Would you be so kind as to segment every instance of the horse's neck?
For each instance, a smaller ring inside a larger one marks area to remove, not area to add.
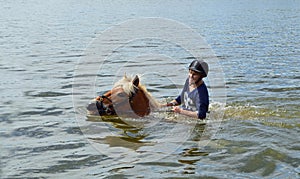
[[[144,86],[142,86],[138,88],[141,89],[146,97],[149,101],[150,108],[153,109],[159,108],[160,104],[159,103],[147,90]]]
[[[142,117],[149,114],[150,112],[150,105],[149,100],[143,91],[139,90],[135,95],[130,103],[132,109],[135,113],[141,117]]]

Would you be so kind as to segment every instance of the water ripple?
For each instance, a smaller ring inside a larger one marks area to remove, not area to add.
[[[10,135],[12,137],[24,136],[28,137],[37,138],[43,138],[48,137],[53,135],[53,131],[47,131],[40,127],[36,126],[30,126],[28,127],[22,127],[14,130]]]
[[[49,173],[66,172],[70,170],[79,169],[83,167],[83,166],[86,167],[98,165],[99,163],[105,159],[106,158],[102,155],[96,155],[84,157],[80,156],[81,157],[76,157],[76,154],[71,161],[71,159],[67,159],[58,161],[58,164],[53,165],[46,168],[38,169],[28,169],[23,172],[28,173]]]
[[[40,92],[39,92],[35,94],[32,94],[35,92],[31,91],[28,91],[24,93],[26,95],[24,96],[37,97],[54,97],[67,96],[71,94],[69,93],[53,92],[54,91]]]

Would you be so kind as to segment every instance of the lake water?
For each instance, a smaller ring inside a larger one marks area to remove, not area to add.
[[[1,88],[0,115],[1,161],[0,178],[60,178],[64,177],[71,178],[167,178],[171,177],[198,178],[300,178],[300,138],[300,86],[300,2],[291,0],[285,1],[187,1],[108,1],[32,1],[0,1],[0,64]],[[113,83],[117,81],[125,72],[131,75],[142,74],[141,81],[158,100],[163,101],[173,99],[178,94],[187,76],[187,66],[194,59],[197,48],[212,68],[206,81],[209,88],[211,102],[210,111],[210,119],[205,123],[198,123],[190,119],[162,111],[158,111],[143,119],[105,119],[86,115],[85,107],[94,96],[112,88]],[[195,32],[200,35],[195,38]]]

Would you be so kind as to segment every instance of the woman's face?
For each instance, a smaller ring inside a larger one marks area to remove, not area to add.
[[[189,82],[190,84],[194,84],[194,83],[198,82],[201,77],[201,74],[195,71],[191,70],[189,70]]]

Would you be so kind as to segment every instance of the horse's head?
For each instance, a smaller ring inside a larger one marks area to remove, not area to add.
[[[89,114],[96,115],[104,116],[111,115],[125,116],[134,117],[141,117],[145,116],[149,114],[151,110],[151,108],[157,106],[155,101],[147,91],[140,83],[139,77],[137,76],[133,79],[129,78],[125,75],[121,80],[116,83],[112,89],[101,96],[96,97],[91,104],[88,105],[87,109]]]

